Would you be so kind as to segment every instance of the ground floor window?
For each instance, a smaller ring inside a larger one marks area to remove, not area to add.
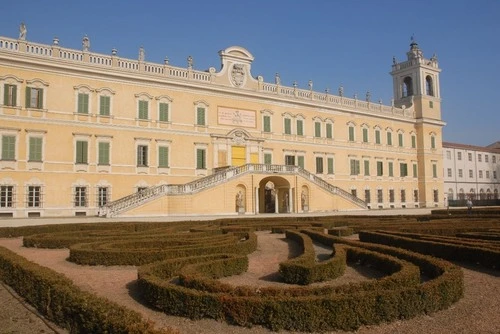
[[[434,190],[433,192],[433,196],[434,202],[438,203],[437,202],[439,201],[438,190]]]
[[[107,204],[108,201],[109,189],[108,187],[98,187],[97,200],[97,206],[100,207],[101,207]]]
[[[28,186],[27,193],[27,207],[41,207],[41,186]]]
[[[13,207],[14,205],[14,186],[10,186],[4,185],[5,186],[0,186],[0,207]]]
[[[395,190],[391,189],[389,191],[389,201],[390,203],[394,203],[395,200],[394,191]]]
[[[383,191],[382,189],[378,189],[377,192],[377,199],[378,203],[383,203]]]
[[[83,186],[77,186],[76,188],[75,186],[74,201],[74,206],[77,207],[86,207],[87,205],[87,188]]]
[[[370,191],[369,189],[365,189],[365,203],[367,203],[367,204],[371,202],[371,198]]]

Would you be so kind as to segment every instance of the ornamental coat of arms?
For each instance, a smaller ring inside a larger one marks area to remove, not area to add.
[[[245,78],[244,65],[240,64],[234,64],[232,68],[231,75],[232,82],[235,86],[239,87],[242,86],[243,83]]]

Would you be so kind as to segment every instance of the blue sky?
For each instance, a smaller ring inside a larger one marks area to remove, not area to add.
[[[444,141],[483,146],[500,140],[500,108],[497,100],[500,84],[500,0],[453,1],[427,0],[414,1],[372,0],[312,0],[308,1],[280,0],[229,1],[225,0],[157,1],[52,1],[27,0],[23,1],[1,1],[0,35],[17,39],[20,22],[25,22],[28,30],[27,40],[51,45],[53,37],[58,36],[62,47],[81,49],[82,36],[89,35],[93,52],[110,54],[112,48],[117,48],[119,56],[137,59],[139,46],[145,47],[147,61],[162,63],[166,55],[174,66],[186,67],[186,56],[193,56],[195,69],[202,70],[220,66],[219,50],[236,45],[246,48],[256,57],[252,67],[252,76],[263,75],[265,82],[273,82],[275,73],[280,72],[282,84],[291,86],[295,80],[301,88],[306,88],[309,80],[313,81],[315,91],[323,91],[328,87],[333,94],[343,84],[346,97],[356,94],[362,98],[369,89],[373,100],[382,99],[384,104],[389,104],[392,97],[392,79],[390,74],[393,55],[399,60],[405,60],[412,34],[428,59],[436,52],[442,71],[440,75],[443,119],[447,124],[444,129]]]

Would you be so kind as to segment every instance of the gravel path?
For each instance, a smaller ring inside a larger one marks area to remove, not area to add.
[[[135,266],[81,266],[65,261],[69,254],[69,250],[58,250],[27,248],[22,247],[22,239],[16,239],[0,239],[0,245],[10,249],[30,260],[64,274],[82,288],[95,293],[141,313],[144,317],[153,321],[160,327],[165,326],[176,328],[182,333],[188,334],[201,333],[207,334],[214,333],[256,334],[273,333],[266,329],[257,326],[250,329],[228,325],[222,322],[206,319],[198,321],[192,321],[186,318],[169,316],[143,306],[137,296],[135,282],[138,273]],[[449,309],[427,316],[420,316],[410,320],[360,328],[357,333],[369,334],[396,333],[413,333],[417,334],[428,333],[485,333],[500,334],[500,279],[498,271],[479,271],[475,268],[463,267],[465,282],[465,297]],[[286,240],[282,234],[272,234],[268,232],[258,232],[258,250],[249,255],[249,269],[247,273],[223,279],[229,284],[260,286],[282,284],[276,281],[278,264],[290,256],[296,256],[298,251],[295,244]],[[339,284],[367,279],[375,273],[366,271],[362,268],[348,267],[344,276],[331,282]],[[22,333],[24,331],[4,330],[3,318],[0,318],[0,333]],[[2,312],[17,302],[1,302]],[[32,333],[51,333],[48,331]],[[289,333],[282,331],[278,333]]]

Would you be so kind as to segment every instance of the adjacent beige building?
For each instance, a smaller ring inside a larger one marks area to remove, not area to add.
[[[82,50],[63,48],[55,38],[51,46],[27,41],[25,33],[18,38],[0,37],[0,217],[97,215],[174,215],[290,213],[409,207],[432,207],[442,205],[443,189],[442,164],[442,129],[439,69],[436,57],[426,59],[413,40],[403,62],[393,61],[391,74],[393,78],[394,98],[390,106],[371,100],[369,93],[361,99],[344,96],[342,87],[335,93],[314,91],[312,82],[304,89],[282,85],[278,74],[272,84],[250,72],[254,56],[243,47],[235,46],[220,51],[221,67],[201,71],[193,69],[193,60],[189,56],[185,67],[147,62],[142,47],[137,59],[123,59],[113,49],[110,56],[90,52],[87,36],[82,40]]]

